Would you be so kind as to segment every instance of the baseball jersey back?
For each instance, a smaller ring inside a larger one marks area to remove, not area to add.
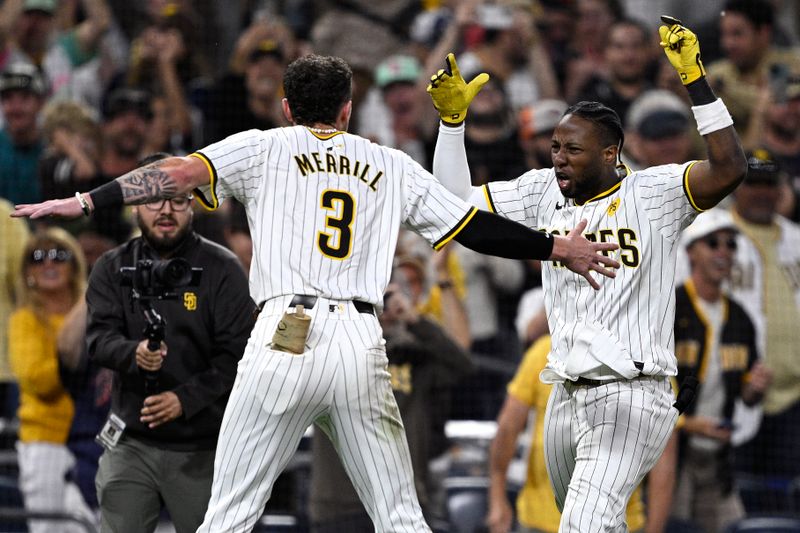
[[[402,152],[379,145],[361,137],[343,132],[321,135],[301,125],[263,131],[252,130],[239,133],[192,154],[207,163],[211,176],[211,184],[197,191],[199,201],[209,209],[216,209],[225,197],[233,197],[245,205],[253,244],[253,259],[250,272],[250,290],[255,301],[259,302],[282,295],[304,294],[344,300],[362,300],[378,306],[388,283],[400,225],[404,224],[438,248],[455,236],[474,214],[474,209],[448,191],[428,172]]]
[[[553,169],[533,170],[512,181],[490,183],[482,193],[490,209],[530,227],[564,235],[583,219],[588,219],[585,235],[589,240],[619,243],[620,249],[613,253],[622,265],[614,279],[597,276],[602,288],[597,292],[581,277],[556,262],[543,262],[542,266],[548,324],[553,340],[548,366],[542,374],[543,381],[551,383],[582,376],[599,379],[614,377],[614,373],[631,379],[640,373],[633,361],[644,363],[643,373],[650,375],[675,375],[677,370],[673,349],[673,333],[675,297],[675,264],[680,232],[693,220],[697,213],[685,184],[690,164],[654,167],[630,173],[619,183],[582,205],[564,198],[558,187]]]

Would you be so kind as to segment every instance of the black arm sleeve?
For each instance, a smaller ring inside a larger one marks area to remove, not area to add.
[[[452,238],[464,246],[480,253],[513,259],[536,259],[545,260],[549,258],[552,253],[554,242],[553,236],[547,233],[531,230],[518,223],[485,211],[478,211],[465,227]]]

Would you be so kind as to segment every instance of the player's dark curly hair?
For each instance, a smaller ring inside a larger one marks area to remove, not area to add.
[[[618,114],[612,109],[598,102],[581,101],[571,106],[565,111],[564,115],[571,114],[591,122],[596,126],[600,135],[600,140],[604,146],[617,145],[620,154],[624,143],[624,131]]]
[[[292,113],[295,123],[302,125],[311,125],[316,123],[334,124],[341,109],[352,97],[352,70],[345,61],[340,58],[331,56],[321,56],[312,54],[300,58],[289,64],[285,72],[283,81],[284,93]]]

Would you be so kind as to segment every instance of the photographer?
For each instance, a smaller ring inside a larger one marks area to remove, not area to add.
[[[195,531],[202,521],[210,496],[215,448],[224,409],[235,378],[237,366],[253,324],[253,305],[244,272],[233,253],[193,233],[191,197],[185,195],[137,206],[133,209],[142,235],[104,254],[93,268],[87,293],[89,320],[87,339],[91,361],[114,371],[111,417],[98,438],[105,441],[96,481],[102,531],[154,531],[164,502],[178,532]],[[180,258],[203,270],[198,283],[175,287],[159,273],[163,261]],[[148,349],[144,311],[149,307],[165,319],[164,339],[157,351]],[[158,393],[145,392],[155,385]],[[130,298],[134,288],[138,297]]]

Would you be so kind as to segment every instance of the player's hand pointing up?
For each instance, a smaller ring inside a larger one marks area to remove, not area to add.
[[[612,270],[620,267],[619,262],[601,253],[605,251],[612,251],[619,248],[618,244],[609,242],[603,243],[591,242],[584,237],[583,232],[587,225],[585,218],[565,237],[559,236],[554,236],[555,241],[550,259],[560,261],[570,270],[584,277],[596,291],[600,289],[599,283],[591,276],[590,272],[594,271],[606,277],[614,278],[617,274]]]

